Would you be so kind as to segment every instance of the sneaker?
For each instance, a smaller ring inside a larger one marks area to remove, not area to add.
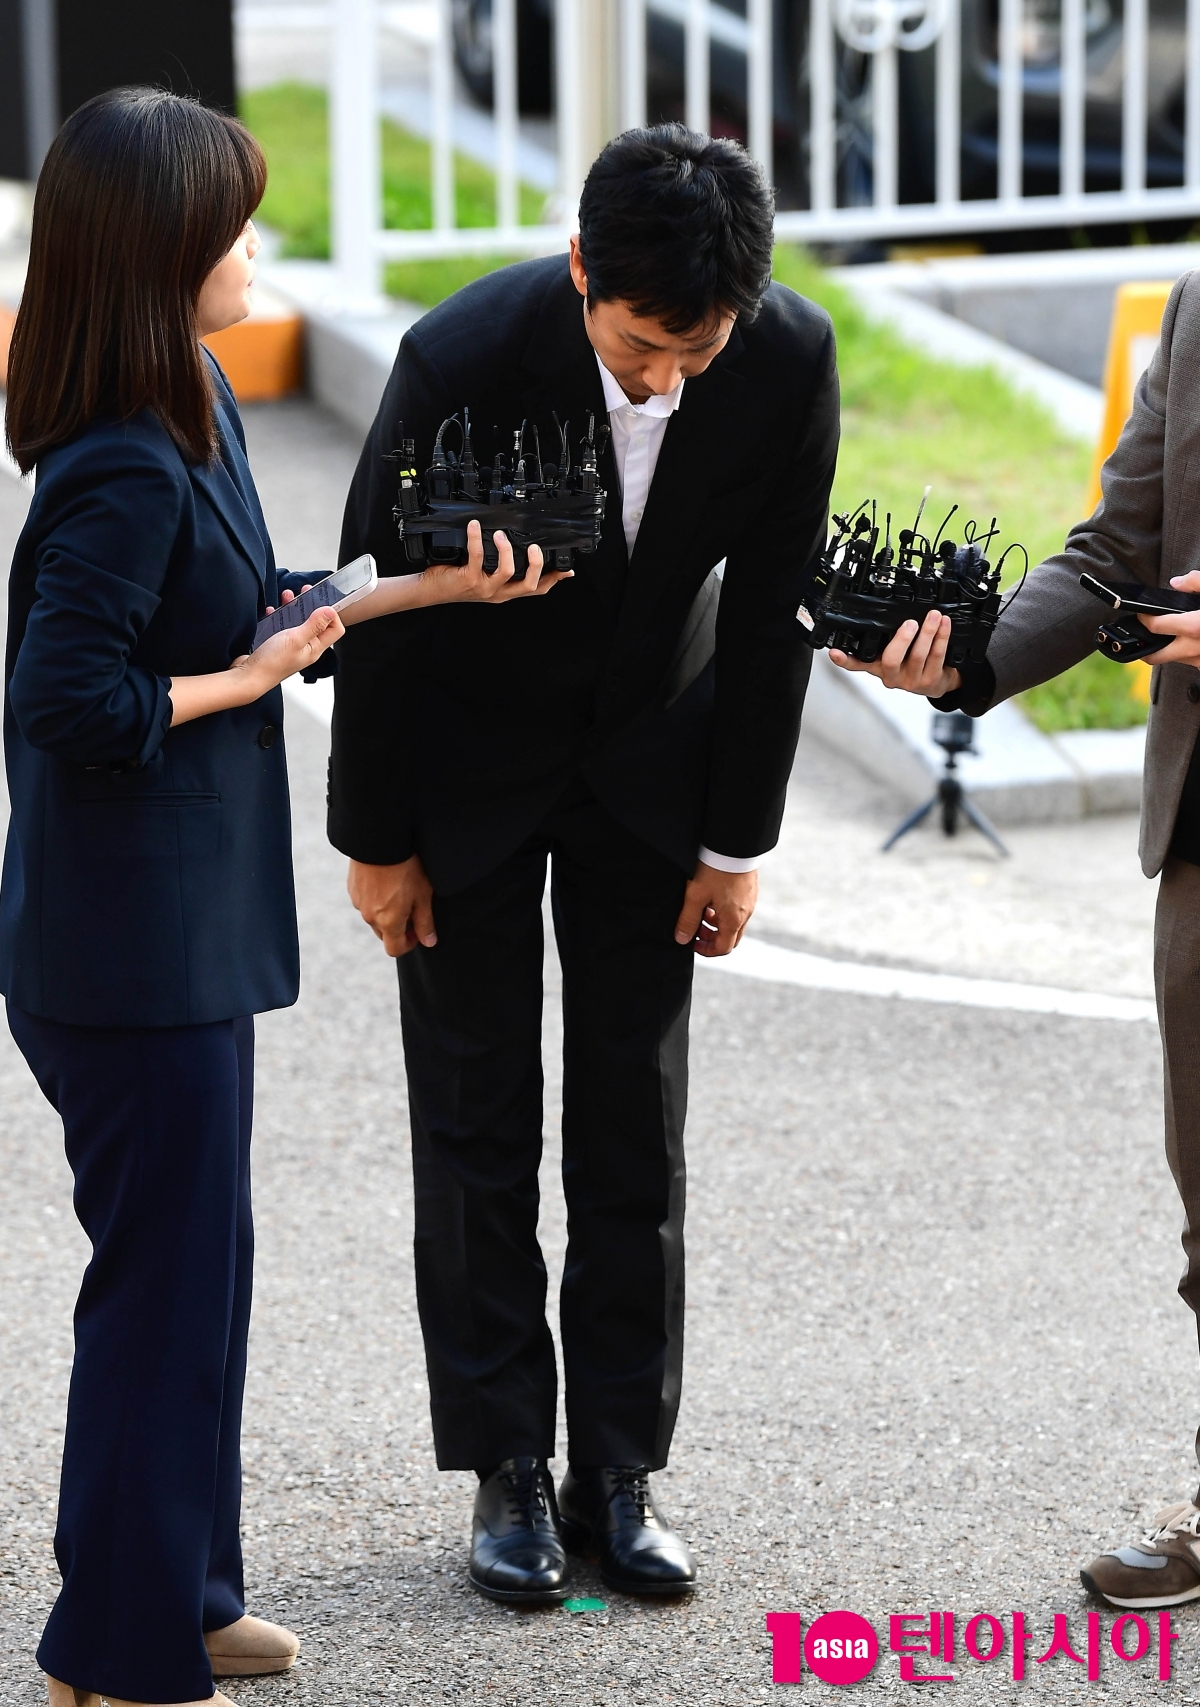
[[[1139,1542],[1101,1555],[1080,1573],[1083,1586],[1115,1607],[1137,1609],[1168,1607],[1200,1598],[1200,1508],[1189,1501],[1160,1510]]]

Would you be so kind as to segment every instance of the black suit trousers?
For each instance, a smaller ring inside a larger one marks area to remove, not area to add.
[[[77,1215],[93,1247],[78,1298],[55,1551],[63,1582],[37,1653],[41,1669],[80,1690],[141,1702],[199,1701],[214,1688],[203,1633],[235,1622],[244,1612],[239,1518],[241,1489],[240,1434],[253,1264],[250,1176],[254,1027],[250,1017],[182,1027],[116,1028],[73,1026],[32,1016],[9,1005],[9,1027],[46,1097],[62,1118]]]
[[[543,899],[549,859],[554,926],[564,977],[563,1179],[568,1219],[568,1246],[560,1302],[569,1456],[575,1465],[664,1465],[680,1397],[683,1317],[684,1126],[693,952],[673,939],[686,881],[683,871],[626,830],[577,783],[518,851],[470,888],[434,900],[437,946],[417,949],[397,962],[413,1136],[417,1294],[427,1355],[437,1460],[442,1469],[485,1468],[513,1454],[555,1455],[556,1357],[546,1317],[547,1274],[537,1235],[542,1128]]]

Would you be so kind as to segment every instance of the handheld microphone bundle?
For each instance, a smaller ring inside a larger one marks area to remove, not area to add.
[[[899,530],[896,549],[892,546],[890,513],[882,530],[877,526],[875,501],[865,501],[853,512],[833,517],[836,530],[808,573],[803,601],[797,613],[805,641],[815,649],[834,648],[864,662],[875,662],[905,620],[921,621],[933,609],[952,619],[945,663],[956,667],[969,660],[983,660],[1001,608],[999,585],[1006,551],[993,567],[985,553],[997,532],[995,518],[985,535],[974,522],[967,522],[962,545],[941,536],[958,506],[954,504],[932,541],[920,532],[921,519],[930,488],[926,488],[912,528]]]
[[[467,525],[472,519],[481,523],[485,573],[493,573],[499,565],[494,533],[501,530],[513,547],[516,581],[526,576],[528,546],[541,546],[547,570],[572,569],[577,556],[592,555],[599,546],[607,492],[599,484],[598,461],[610,428],[604,422],[598,429],[590,413],[577,464],[571,465],[568,426],[552,416],[560,436],[559,462],[542,461],[537,427],[532,428],[532,448],[527,444],[527,421],[512,433],[511,462],[499,448],[489,468],[479,469],[473,452],[469,414],[464,407],[461,418],[452,415],[440,426],[423,484],[417,477],[415,441],[399,428],[401,449],[384,457],[395,465],[398,493],[393,513],[408,562],[420,569],[433,564],[461,565],[467,561]],[[462,443],[457,454],[442,441],[452,423],[458,426]]]

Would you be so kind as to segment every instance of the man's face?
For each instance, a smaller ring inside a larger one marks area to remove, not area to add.
[[[675,390],[682,380],[703,373],[728,342],[736,317],[732,313],[681,334],[667,331],[656,318],[638,315],[627,304],[617,301],[586,305],[587,283],[576,237],[571,240],[571,275],[584,301],[584,316],[588,337],[605,368],[614,376],[632,403],[644,403],[650,395],[665,395]]]

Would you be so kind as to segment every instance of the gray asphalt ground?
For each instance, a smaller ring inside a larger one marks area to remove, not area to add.
[[[1174,1682],[1159,1683],[1151,1660],[1123,1666],[1107,1646],[1099,1685],[1062,1655],[1041,1667],[1055,1612],[1068,1614],[1079,1653],[1087,1627],[1077,1568],[1160,1502],[1193,1491],[1192,1437],[1200,1412],[1195,1331],[1176,1295],[1178,1206],[1161,1156],[1159,1058],[1153,1028],[821,994],[700,971],[696,992],[690,1129],[688,1352],[681,1426],[658,1493],[699,1555],[703,1587],[686,1605],[643,1605],[606,1592],[589,1566],[578,1572],[578,1592],[607,1602],[602,1613],[511,1613],[473,1596],[464,1576],[472,1478],[435,1472],[410,1266],[411,1200],[403,1076],[392,969],[344,899],[342,862],[323,840],[325,730],[293,710],[288,723],[304,965],[300,1005],[261,1020],[255,1182],[260,1252],[246,1423],[245,1537],[251,1609],[297,1628],[305,1645],[293,1674],[231,1687],[242,1707],[308,1707],[379,1700],[527,1707],[666,1702],[733,1707],[774,1698],[765,1613],[853,1608],[874,1620],[884,1653],[867,1683],[838,1691],[805,1677],[807,1697],[891,1704],[910,1698],[887,1647],[887,1614],[951,1608],[959,1617],[1024,1610],[1033,1628],[1028,1682],[1013,1685],[1006,1662],[959,1661],[955,1698],[1200,1702],[1200,1607],[1178,1613]],[[0,1702],[42,1700],[32,1652],[56,1583],[50,1541],[70,1345],[70,1306],[87,1251],[73,1220],[57,1125],[5,1036],[0,1065]],[[295,568],[327,562],[355,446],[310,404],[247,411],[251,451],[281,558]],[[838,785],[838,769],[806,743],[796,785],[834,824],[826,845],[810,823],[814,917],[832,915],[823,876],[844,838],[890,822],[895,802]],[[556,971],[548,960],[545,1238],[554,1284],[564,1243],[555,1143]],[[0,549],[10,550],[25,495],[0,476]]]

